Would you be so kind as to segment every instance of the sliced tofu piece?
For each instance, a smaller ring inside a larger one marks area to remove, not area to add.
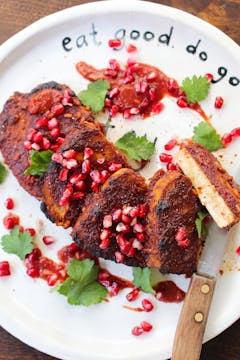
[[[177,155],[177,161],[184,174],[190,178],[202,204],[206,207],[212,217],[219,227],[224,229],[228,229],[240,220],[240,189],[232,177],[223,168],[218,160],[204,147],[190,141],[182,144]]]

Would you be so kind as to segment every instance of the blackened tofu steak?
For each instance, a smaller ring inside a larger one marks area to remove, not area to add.
[[[102,186],[111,174],[120,169],[128,166],[125,157],[108,141],[99,128],[93,123],[84,122],[81,126],[70,131],[59,151],[52,156],[52,161],[45,175],[42,188],[43,196],[43,200],[42,209],[50,220],[66,228],[73,225],[82,211],[82,207],[87,200],[87,196],[93,192],[98,192]]]
[[[5,104],[3,110],[0,115],[0,147],[6,163],[12,171],[22,187],[32,195],[40,199],[42,198],[41,179],[39,176],[24,175],[24,172],[29,165],[29,150],[51,150],[56,151],[62,143],[65,137],[73,127],[78,125],[83,120],[93,121],[90,111],[81,105],[79,100],[69,87],[54,82],[50,82],[38,86],[29,93],[23,93],[15,92],[8,100]]]
[[[200,200],[207,209],[219,227],[222,228],[228,229],[240,220],[240,187],[237,185],[232,176],[230,176],[215,157],[204,147],[190,141],[185,141],[182,145],[177,155],[177,159],[178,163],[185,175],[189,177],[198,194]]]

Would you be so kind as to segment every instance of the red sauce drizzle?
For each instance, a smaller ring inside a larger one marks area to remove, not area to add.
[[[142,308],[138,307],[132,307],[125,305],[123,305],[123,309],[124,308],[128,310],[139,312],[141,312],[146,311]]]
[[[162,99],[166,96],[178,98],[185,95],[175,79],[170,78],[157,68],[147,64],[136,62],[131,62],[126,65],[125,69],[121,69],[116,60],[109,60],[110,64],[108,68],[101,69],[97,69],[90,65],[81,61],[76,64],[76,69],[82,76],[90,81],[103,80],[107,80],[110,84],[110,89],[107,95],[105,104],[109,109],[112,116],[116,115],[116,112],[122,113],[125,118],[140,114],[144,118],[148,117],[152,113],[159,113],[164,108],[158,106]],[[194,104],[189,104],[188,107],[197,112],[207,121],[208,118],[198,102]],[[124,114],[131,109],[134,109],[139,112],[135,114],[128,114],[128,117]],[[117,89],[117,93],[111,97],[110,94],[113,89]],[[139,84],[143,85],[141,86],[139,91]]]
[[[155,285],[154,289],[156,292],[155,296],[157,300],[164,302],[174,302],[178,303],[183,301],[186,293],[177,286],[173,281],[168,280],[166,281],[162,281]]]

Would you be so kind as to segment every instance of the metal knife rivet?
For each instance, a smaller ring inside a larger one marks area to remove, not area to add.
[[[209,293],[210,289],[209,285],[205,284],[201,286],[201,291],[204,295],[205,294]]]
[[[197,312],[196,314],[195,312],[194,318],[196,322],[201,323],[203,320],[203,314],[201,312]]]

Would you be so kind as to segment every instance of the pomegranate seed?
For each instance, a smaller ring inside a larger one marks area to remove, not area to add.
[[[153,81],[157,79],[157,73],[153,71],[147,76],[147,81]]]
[[[89,159],[87,159],[83,161],[82,164],[82,172],[83,174],[88,173],[89,173],[91,169],[91,165]]]
[[[210,73],[206,73],[205,76],[210,83],[213,79],[213,75]]]
[[[139,206],[139,217],[145,217],[147,213],[148,209],[146,205],[142,204],[140,205]]]
[[[105,240],[109,237],[110,233],[111,232],[107,229],[103,229],[100,234],[100,240]]]
[[[86,185],[84,181],[82,180],[81,180],[77,182],[76,181],[75,186],[76,190],[81,191],[86,191]]]
[[[111,48],[117,48],[121,46],[122,45],[122,41],[119,39],[110,39],[108,42],[108,46]]]
[[[99,183],[93,182],[92,181],[91,188],[93,192],[98,192],[99,190]]]
[[[122,164],[118,163],[111,163],[108,168],[109,168],[110,173],[111,172],[114,172],[120,170],[122,168]]]
[[[107,280],[109,277],[110,276],[108,272],[104,270],[100,270],[98,276],[98,280],[100,281]]]
[[[187,235],[186,229],[184,227],[180,227],[177,231],[175,235],[175,236],[176,241],[181,241],[185,239]]]
[[[175,79],[170,78],[170,79],[167,80],[166,85],[167,89],[169,93],[175,96],[178,96],[179,94],[179,88],[178,84]]]
[[[59,144],[58,146],[55,142],[55,144],[50,145],[50,148],[53,152],[57,152],[59,149]]]
[[[47,150],[50,149],[50,145],[51,146],[50,142],[47,138],[43,137],[42,142],[42,146],[43,150]]]
[[[143,328],[140,326],[136,326],[132,329],[131,333],[132,331],[132,335],[137,336],[139,336],[143,334],[144,332]]]
[[[9,262],[7,261],[1,261],[0,264],[0,277],[7,276],[11,275]]]
[[[62,181],[66,181],[67,179],[69,170],[65,168],[63,168],[63,170],[62,168],[58,177],[58,179]]]
[[[156,95],[156,89],[152,87],[149,89],[149,96],[151,101],[153,101],[155,99]]]
[[[75,184],[79,182],[80,181],[85,179],[86,175],[85,175],[81,173],[75,173],[77,174],[73,174],[70,178],[69,180],[71,184]]]
[[[177,99],[177,104],[180,108],[184,108],[188,107],[189,104],[188,103],[186,97],[182,96],[181,96]]]
[[[118,294],[120,290],[120,288],[118,284],[119,283],[113,282],[111,288],[109,292],[109,295],[110,297],[118,295]]]
[[[152,326],[149,322],[143,321],[142,321],[140,325],[142,328],[144,332],[148,332],[152,330]]]
[[[77,191],[79,192],[74,192],[71,197],[71,199],[76,200],[83,198],[86,196],[85,192]]]
[[[119,108],[117,105],[112,105],[110,109],[110,113],[112,117],[116,116],[117,112],[118,114]]]
[[[32,148],[32,143],[31,142],[27,140],[28,141],[24,141],[24,148],[28,151],[30,151]]]
[[[105,158],[98,158],[97,161],[98,164],[103,164],[105,162]]]
[[[78,163],[76,159],[65,160],[64,158],[63,162],[63,166],[70,170],[71,169],[73,169],[77,167],[78,165]]]
[[[42,143],[43,137],[42,133],[39,131],[34,135],[33,140],[35,143],[40,144]]]
[[[99,248],[103,250],[109,247],[110,243],[110,239],[109,238],[105,238],[107,239],[102,240],[100,244],[99,243]]]
[[[161,112],[164,108],[164,104],[162,102],[158,102],[152,105],[152,112],[155,114],[157,114]]]
[[[28,262],[29,261],[31,263],[32,263],[38,260],[41,256],[41,254],[40,249],[36,248],[35,247],[29,255],[27,255]]]
[[[177,170],[177,167],[174,163],[170,162],[168,163],[167,164],[167,170],[171,171],[172,170]]]
[[[168,151],[173,149],[177,144],[177,140],[176,139],[172,139],[168,141],[164,146],[165,150],[166,150]]]
[[[58,137],[56,141],[56,144],[60,147],[62,145],[65,140],[63,137]]]
[[[112,216],[110,215],[105,215],[103,221],[103,227],[106,229],[111,227],[112,225]]]
[[[47,125],[49,130],[53,130],[53,129],[58,127],[59,125],[58,120],[55,118],[51,118],[53,119],[49,120]]]
[[[32,145],[32,149],[38,151],[41,149],[40,145],[36,143],[33,143]]]
[[[59,201],[59,206],[66,206],[69,202],[69,197],[66,197],[62,196]]]
[[[116,88],[113,88],[110,92],[109,90],[108,97],[111,99],[117,96],[119,93],[120,92],[118,88],[114,87]]]
[[[64,151],[62,154],[65,159],[76,159],[77,155],[77,152],[75,150],[71,149]]]
[[[130,65],[129,64],[128,71],[131,73],[136,72],[139,68],[139,64],[135,62],[134,64]]]
[[[116,227],[116,231],[119,232],[125,232],[127,230],[127,226],[123,223],[121,222],[120,221]]]
[[[52,114],[55,116],[60,115],[62,112],[63,114],[64,108],[63,104],[59,104],[61,103],[53,105],[53,107],[51,109]]]
[[[137,51],[137,47],[136,46],[132,44],[128,44],[127,46],[126,44],[126,50],[128,53],[132,53]]]
[[[173,158],[172,155],[164,153],[161,153],[159,156],[160,161],[164,163],[167,163],[172,162]]]
[[[31,278],[35,278],[39,277],[39,269],[36,267],[32,267],[28,268],[26,272],[28,276],[33,277]]]
[[[68,198],[73,194],[73,188],[71,184],[68,184],[63,191],[63,197]]]
[[[42,241],[43,241],[45,245],[50,245],[54,243],[55,241],[55,240],[52,236],[46,235],[48,236],[43,236]]]
[[[135,301],[138,297],[140,293],[140,289],[138,288],[134,288],[133,290],[126,295],[126,299],[130,302]]]
[[[180,241],[178,241],[178,245],[181,247],[186,247],[190,244],[190,240],[186,238]]]
[[[143,233],[136,233],[136,234],[137,239],[141,242],[144,242],[145,240],[145,234]]]
[[[133,218],[137,217],[139,214],[139,209],[135,207],[131,207],[131,209],[129,211],[129,215]]]
[[[110,59],[109,61],[109,65],[112,70],[118,71],[120,70],[120,66],[116,59]]]
[[[37,130],[36,129],[33,129],[29,130],[29,131],[27,135],[27,140],[32,141],[33,141],[34,136],[37,132]]]
[[[146,108],[149,104],[149,101],[146,96],[139,105],[139,109],[142,110]]]
[[[240,136],[240,128],[236,128],[234,129],[229,133],[232,135],[232,137],[236,137]]]
[[[122,219],[121,219],[124,224],[130,224],[132,220],[129,216],[123,214],[122,217]]]
[[[229,134],[227,133],[223,135],[221,140],[222,140],[223,145],[226,146],[230,143],[232,142],[232,136],[230,132]]]
[[[109,172],[106,170],[102,170],[100,174],[101,179],[101,183],[104,184],[106,180],[107,180],[109,176]]]
[[[130,110],[130,114],[133,115],[138,115],[140,113],[140,109],[136,107],[132,107]]]
[[[25,231],[27,231],[30,235],[30,236],[34,237],[36,233],[35,229],[31,228],[26,228]]]
[[[16,216],[12,214],[10,214],[6,215],[3,219],[3,223],[4,227],[8,230],[10,230],[14,228],[14,226],[19,225],[19,218]]]
[[[124,83],[125,84],[129,84],[133,82],[134,80],[134,79],[133,75],[130,74],[126,76],[123,81]]]
[[[58,279],[57,274],[53,274],[49,276],[47,280],[49,286],[54,286],[56,284],[57,280]]]
[[[72,102],[72,99],[70,91],[71,90],[65,89],[63,95],[62,104],[65,106]]]
[[[144,230],[144,226],[142,224],[138,223],[134,225],[133,228],[133,232],[136,233],[142,233]]]
[[[12,198],[7,198],[4,203],[4,204],[6,208],[6,209],[10,210],[14,208],[14,202]]]
[[[39,128],[48,126],[48,119],[47,117],[43,117],[39,119],[38,119],[36,123],[38,129]]]
[[[100,172],[98,170],[94,170],[90,172],[90,176],[95,183],[99,184],[101,183],[101,179]]]
[[[131,117],[130,110],[131,109],[125,109],[123,113],[123,118],[125,119],[129,119]]]
[[[222,108],[224,100],[223,99],[221,96],[217,96],[215,99],[215,103],[214,104],[215,108],[219,109]]]
[[[236,249],[236,253],[240,256],[240,246]]]
[[[55,137],[59,137],[60,133],[60,129],[59,128],[55,128],[51,130],[50,133],[51,136],[57,138]]]
[[[84,160],[89,159],[94,153],[94,152],[91,148],[87,147],[84,149]]]
[[[121,220],[122,216],[122,210],[120,209],[118,209],[114,211],[112,217],[112,218],[114,222],[119,221]]]
[[[142,305],[145,311],[148,312],[152,311],[154,307],[151,301],[147,299],[143,299],[142,301]]]
[[[132,242],[132,246],[134,249],[141,250],[143,249],[143,245],[142,244],[138,239],[134,239],[133,244]]]
[[[148,82],[142,81],[140,83],[140,92],[144,94],[145,93],[146,94],[148,90],[149,86],[147,83]]]
[[[54,153],[51,158],[52,160],[60,164],[62,164],[63,160],[63,158],[61,154]]]
[[[111,103],[110,99],[106,98],[104,104],[106,108],[107,106],[109,109],[112,105],[112,101]]]
[[[114,79],[117,77],[118,73],[116,70],[109,69],[105,69],[104,71],[104,75],[107,76],[108,76]]]
[[[119,263],[123,263],[124,261],[124,255],[122,254],[118,251],[116,251],[115,254],[116,262]]]
[[[141,85],[139,81],[138,83],[136,83],[134,84],[134,88],[137,94],[141,93]]]

